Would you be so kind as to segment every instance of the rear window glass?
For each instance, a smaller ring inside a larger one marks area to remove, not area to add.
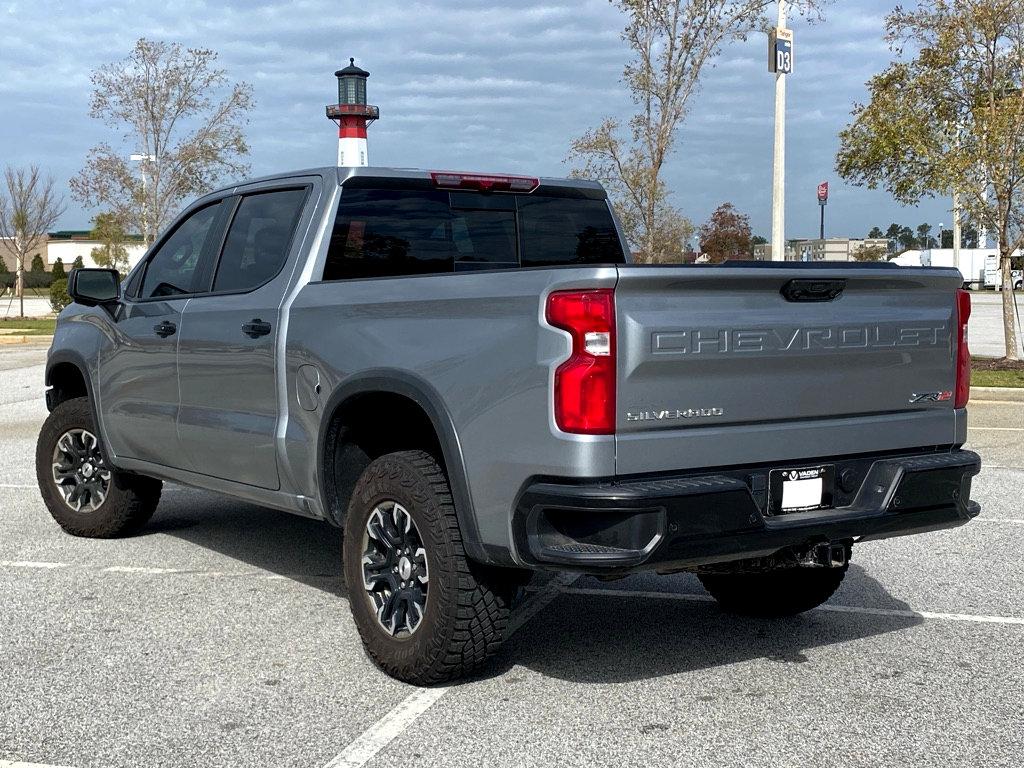
[[[605,200],[598,200],[523,196],[518,201],[522,254],[521,259],[523,267],[571,264],[595,264],[620,263],[624,261],[621,245]]]
[[[354,188],[343,190],[322,279],[329,280],[445,273],[482,269],[503,269],[531,266],[598,263],[622,263],[624,258],[606,201],[539,196],[465,193],[436,190],[411,190]]]

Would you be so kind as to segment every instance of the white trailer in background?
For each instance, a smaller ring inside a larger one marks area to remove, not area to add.
[[[952,249],[908,250],[891,260],[902,266],[919,266],[952,267],[959,269],[964,279],[965,286],[972,289],[988,288],[997,290],[1001,288],[1001,275],[999,269],[999,251],[994,248],[979,248],[971,249],[961,248],[958,261],[955,257]],[[1021,282],[1021,271],[1014,271],[1014,288]]]

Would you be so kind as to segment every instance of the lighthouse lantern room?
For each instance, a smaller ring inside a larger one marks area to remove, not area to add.
[[[350,57],[350,65],[335,72],[338,82],[338,103],[326,107],[327,117],[338,124],[338,166],[368,166],[367,133],[367,126],[379,117],[379,110],[377,106],[367,105],[366,83],[370,73],[354,65],[354,59]]]

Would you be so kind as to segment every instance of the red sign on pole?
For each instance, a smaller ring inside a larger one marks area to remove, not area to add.
[[[829,192],[829,183],[826,181],[819,184],[817,190],[817,195],[819,203],[823,204],[827,203]]]

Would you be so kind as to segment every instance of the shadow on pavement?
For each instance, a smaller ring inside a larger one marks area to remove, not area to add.
[[[613,595],[616,588],[704,595],[695,577],[672,577],[671,590],[645,575],[608,585],[586,577],[573,586],[607,589],[610,594],[597,596],[573,594],[563,595],[531,621],[529,631],[516,635],[499,653],[496,674],[518,664],[550,677],[581,683],[624,683],[760,659],[783,664],[808,663],[807,650],[898,631],[923,623],[920,618],[864,615],[815,611],[780,620],[748,619],[723,613],[713,601]],[[854,563],[845,580],[859,595],[874,595],[868,605],[883,605],[887,609],[909,610],[908,605],[892,597],[884,587]]]
[[[253,567],[303,583],[342,597],[346,596],[342,576],[341,531],[326,523],[308,519],[205,492],[171,486],[162,498],[156,514],[144,534],[166,534],[208,549]]]
[[[921,618],[812,611],[792,618],[773,620],[744,619],[723,613],[712,601],[614,595],[617,589],[705,595],[695,577],[687,575],[663,577],[642,574],[609,585],[586,576],[572,586],[606,590],[608,595],[561,594],[506,643],[495,660],[477,678],[497,677],[518,664],[551,677],[580,683],[614,683],[634,681],[759,659],[786,664],[807,663],[807,650],[902,630],[921,623]],[[185,489],[167,493],[146,533],[171,535],[245,564],[347,598],[342,578],[341,531],[323,523],[197,491]],[[894,597],[861,567],[853,563],[836,602],[908,611],[908,605]]]

